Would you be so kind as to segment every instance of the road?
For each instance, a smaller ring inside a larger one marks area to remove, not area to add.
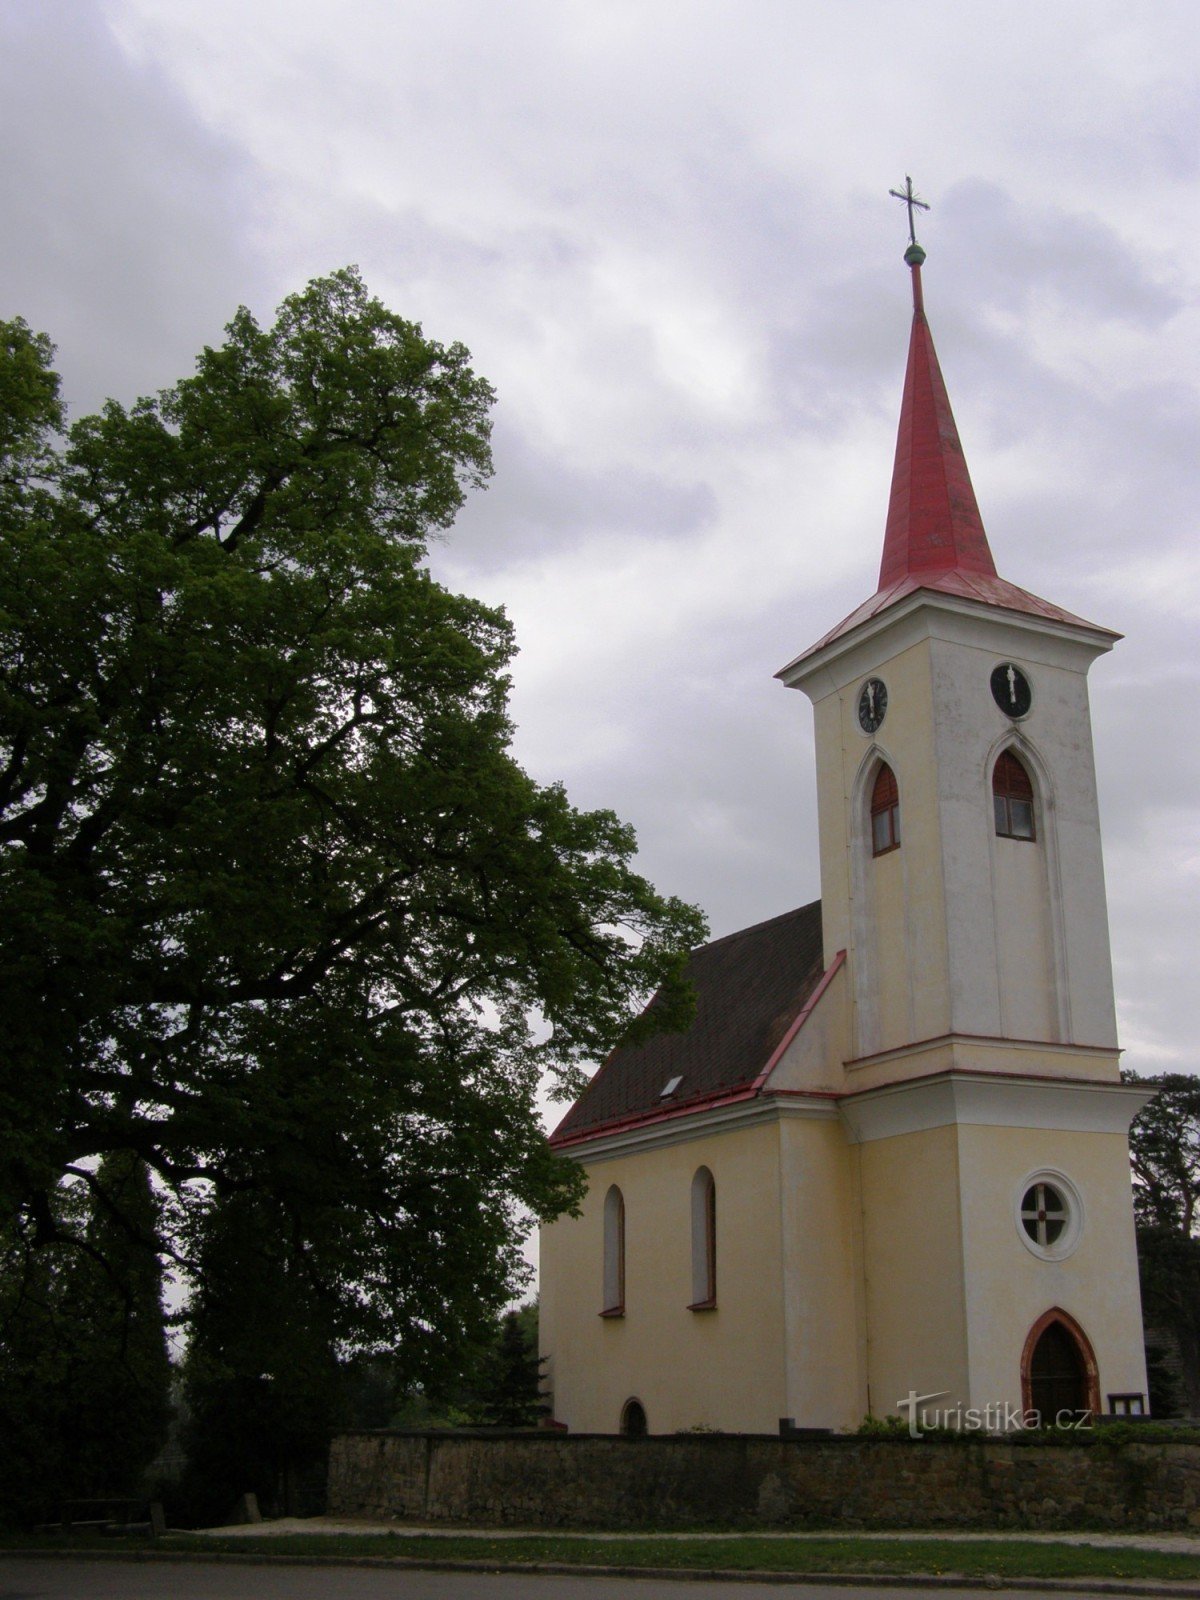
[[[745,1600],[787,1594],[809,1600],[913,1600],[913,1588],[827,1586],[781,1582],[753,1583],[509,1574],[488,1574],[371,1568],[240,1565],[223,1563],[94,1561],[0,1557],[0,1600]],[[981,1600],[981,1590],[937,1589],[938,1600]],[[989,1590],[987,1600],[1029,1600],[1029,1595],[1018,1591]]]

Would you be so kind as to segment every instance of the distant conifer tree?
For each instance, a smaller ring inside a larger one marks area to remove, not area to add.
[[[508,1427],[533,1426],[549,1410],[541,1397],[542,1365],[537,1353],[536,1309],[527,1307],[519,1311],[511,1311],[502,1316],[496,1342],[483,1364],[480,1398],[481,1419],[487,1424]]]

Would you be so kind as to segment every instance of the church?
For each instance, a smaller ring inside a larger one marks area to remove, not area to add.
[[[1127,1135],[1147,1092],[1121,1084],[1086,672],[1120,637],[1000,578],[985,533],[922,303],[922,247],[909,230],[914,317],[876,593],[776,675],[813,702],[822,900],[709,943],[690,957],[697,1009],[689,1029],[614,1051],[551,1136],[553,1149],[585,1166],[589,1188],[580,1213],[542,1228],[540,1338],[555,1423],[581,1433],[842,1431],[890,1414],[994,1431],[1103,1413],[1144,1414],[1146,1383]]]

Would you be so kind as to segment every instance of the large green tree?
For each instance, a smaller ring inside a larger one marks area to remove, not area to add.
[[[535,1088],[547,1068],[566,1074],[610,1048],[660,984],[684,1016],[683,953],[704,934],[697,912],[660,896],[633,870],[634,836],[611,813],[575,811],[560,787],[535,784],[511,757],[505,674],[515,645],[504,614],[439,586],[424,563],[426,545],[489,472],[489,391],[458,344],[443,348],[369,296],[355,272],[343,270],[288,299],[267,329],[243,308],[189,378],[126,409],[112,402],[65,434],[50,344],[19,321],[0,326],[0,1112],[0,1206],[26,1250],[52,1246],[60,1234],[55,1189],[118,1149],[137,1156],[163,1198],[158,1247],[200,1270],[215,1209],[236,1194],[265,1197],[287,1263],[332,1310],[332,1333],[354,1345],[389,1344],[421,1375],[484,1331],[520,1276],[521,1217],[556,1214],[579,1196],[578,1171],[549,1153],[534,1114]]]

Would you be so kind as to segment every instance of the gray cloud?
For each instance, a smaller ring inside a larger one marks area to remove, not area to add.
[[[72,415],[95,409],[110,393],[126,400],[171,381],[189,367],[202,341],[215,339],[239,302],[253,297],[258,286],[253,241],[255,178],[232,146],[207,133],[160,69],[133,65],[119,50],[105,24],[101,7],[83,0],[62,8],[9,2],[0,8],[0,114],[7,157],[0,167],[0,282],[4,283],[5,315],[20,314],[59,343]]]
[[[910,315],[902,209],[886,195],[908,169],[934,209],[921,220],[928,310],[998,566],[1007,577],[1129,636],[1091,674],[1121,1020],[1134,1066],[1192,1066],[1189,966],[1200,855],[1195,796],[1197,425],[1200,421],[1195,16],[1190,0],[1168,0],[1135,14],[1117,0],[1014,0],[1001,14],[936,0],[904,18],[875,0],[850,8],[669,0],[643,5],[347,0],[336,16],[314,0],[114,0],[49,7],[1,0],[0,98],[11,155],[0,176],[7,225],[0,257],[8,305],[57,337],[75,408],[148,390],[182,373],[240,300],[262,312],[309,276],[357,260],[373,289],[439,340],[462,339],[499,392],[495,480],[431,557],[446,579],[510,607],[522,649],[514,674],[519,754],[540,777],[564,778],[577,804],[611,806],[637,826],[647,875],[704,905],[721,933],[818,893],[810,713],[770,677],[874,588]]]

